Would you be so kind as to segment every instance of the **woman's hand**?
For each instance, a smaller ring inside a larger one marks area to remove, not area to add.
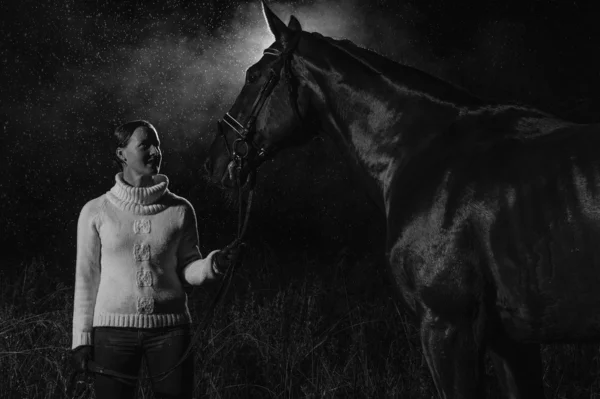
[[[89,345],[82,345],[77,347],[71,351],[71,361],[72,365],[77,371],[82,372],[87,372],[87,365],[88,361],[92,359],[93,351],[93,346]]]
[[[224,274],[237,260],[239,256],[241,251],[245,245],[245,244],[237,239],[231,243],[227,246],[215,254],[213,258],[213,269],[216,275],[220,275]]]

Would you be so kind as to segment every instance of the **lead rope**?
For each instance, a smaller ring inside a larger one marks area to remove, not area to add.
[[[161,381],[182,364],[191,353],[201,334],[209,326],[213,319],[215,309],[228,290],[235,272],[242,257],[238,254],[231,266],[226,271],[219,288],[205,316],[191,340],[186,350],[178,362],[168,370],[141,379],[150,379],[156,382]],[[242,241],[247,229],[254,190],[253,181],[250,189],[245,212],[243,212],[242,194],[239,173],[242,166],[238,165],[237,181],[238,195],[238,226],[237,237],[234,242],[238,244]],[[107,369],[90,359],[87,364],[87,369],[91,372],[128,380],[139,380],[139,376],[134,376]],[[74,372],[71,377],[67,389],[67,396],[70,397],[76,383],[76,379],[78,372]],[[205,324],[202,328],[199,327]]]

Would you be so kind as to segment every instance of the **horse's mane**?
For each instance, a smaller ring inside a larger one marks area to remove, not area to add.
[[[433,95],[437,98],[474,106],[473,111],[484,110],[491,106],[497,109],[529,111],[534,116],[556,119],[556,116],[535,108],[515,102],[501,103],[475,95],[463,87],[412,66],[406,65],[391,59],[373,50],[358,45],[347,39],[327,37],[317,32],[310,32],[315,36],[350,56],[376,74],[384,76],[395,82],[405,85],[410,85],[414,82],[420,82],[428,87],[428,95]]]
[[[314,31],[313,34],[342,51],[349,55],[377,74],[383,74],[391,67],[399,67],[403,65],[396,62],[372,50],[362,47],[347,39],[339,39],[328,37]]]
[[[315,33],[317,35],[321,38],[338,49],[349,55],[377,74],[385,74],[382,72],[388,68],[381,68],[388,65],[381,65],[384,63],[388,63],[395,64],[396,67],[401,65],[371,50],[359,46],[347,39],[336,39]]]
[[[492,101],[485,100],[480,97],[473,94],[466,89],[453,83],[414,67],[397,62],[373,50],[358,45],[347,39],[338,39],[326,36],[316,32],[312,32],[312,34],[347,54],[362,64],[376,74],[380,74],[394,80],[395,77],[401,78],[400,74],[405,75],[409,73],[420,81],[429,83],[431,88],[436,87],[450,89],[455,97],[459,97],[469,102],[485,102],[492,103]],[[406,81],[405,76],[404,79],[398,79]]]

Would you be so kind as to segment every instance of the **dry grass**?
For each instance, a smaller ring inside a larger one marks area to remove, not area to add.
[[[368,261],[353,262],[344,257],[326,272],[321,272],[323,265],[305,258],[297,265],[285,264],[286,268],[298,267],[299,273],[289,273],[283,279],[278,259],[263,257],[249,259],[236,277],[235,284],[195,351],[196,381],[196,398],[433,398],[434,389],[419,347],[416,329],[391,299],[382,274]],[[72,287],[51,276],[52,266],[38,260],[15,266],[22,272],[0,275],[0,398],[65,398],[72,372],[68,364],[72,305]],[[600,398],[600,380],[597,345],[544,346],[545,382],[549,398]],[[190,297],[191,310],[197,322],[204,316],[204,308],[217,288],[194,289]],[[94,398],[93,386],[89,378],[78,378],[74,398]],[[492,370],[488,367],[488,390],[491,398],[500,397]],[[142,384],[138,392],[138,398],[153,398],[150,387]]]

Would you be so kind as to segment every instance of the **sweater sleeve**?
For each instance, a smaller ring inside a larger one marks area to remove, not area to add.
[[[94,201],[90,201],[83,207],[78,219],[77,236],[76,268],[73,319],[73,327],[72,348],[82,345],[92,345],[92,331],[93,315],[100,278],[100,255],[101,245],[96,223]]]
[[[178,267],[185,282],[191,285],[200,285],[206,280],[211,280],[217,277],[212,268],[212,259],[217,250],[210,252],[206,258],[203,258],[199,248],[199,241],[196,217],[193,207],[189,204],[185,207],[182,236],[178,250]]]

